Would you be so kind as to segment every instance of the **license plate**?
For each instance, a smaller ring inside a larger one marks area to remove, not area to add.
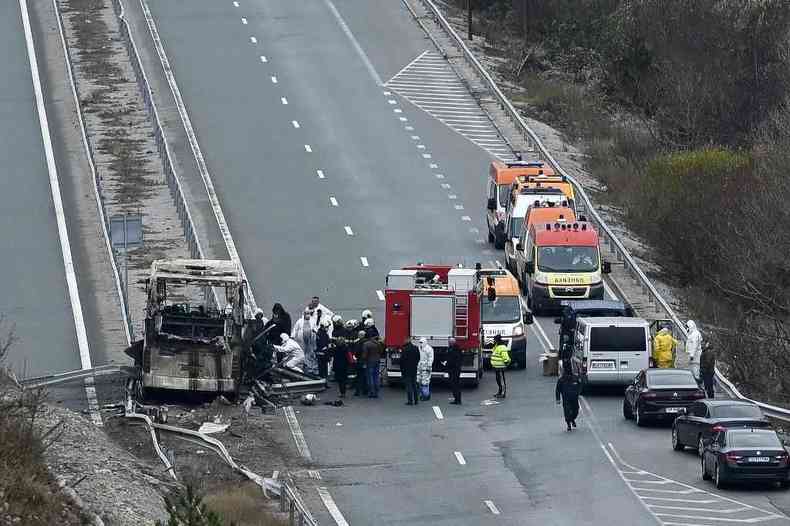
[[[770,457],[748,457],[748,462],[752,463],[766,463],[770,462]]]
[[[616,368],[614,362],[604,361],[595,361],[591,362],[591,369],[608,369],[612,370]]]
[[[667,407],[669,408],[665,408],[664,411],[666,413],[679,413],[683,411],[683,408],[675,407]]]

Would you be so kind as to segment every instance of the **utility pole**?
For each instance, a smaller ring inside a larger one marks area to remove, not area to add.
[[[472,0],[467,0],[467,7],[468,29],[468,39],[470,42],[473,40],[472,21]]]

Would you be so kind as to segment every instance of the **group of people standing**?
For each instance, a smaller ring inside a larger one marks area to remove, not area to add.
[[[687,334],[685,348],[689,361],[689,368],[696,379],[704,388],[709,399],[714,397],[714,381],[716,365],[716,357],[715,352],[710,342],[704,341],[702,335],[693,319],[686,322]],[[660,368],[672,368],[676,366],[677,350],[681,343],[673,337],[670,326],[664,326],[658,332],[653,340],[652,358],[653,366]]]

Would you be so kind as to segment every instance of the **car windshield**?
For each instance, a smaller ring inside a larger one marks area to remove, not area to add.
[[[696,381],[690,372],[674,372],[672,373],[660,373],[648,374],[648,384],[651,386],[664,386],[668,385],[679,386],[697,387]]]
[[[511,220],[511,227],[510,238],[518,238],[520,235],[522,226],[524,222],[524,217],[512,217]]]
[[[733,448],[778,448],[782,449],[783,447],[776,434],[772,432],[768,433],[764,432],[739,431],[727,433],[727,444]]]
[[[499,203],[501,207],[507,207],[507,203],[510,197],[511,189],[510,185],[498,185],[498,195]]]
[[[499,323],[514,322],[520,320],[520,303],[518,298],[514,296],[499,296],[493,302],[489,301],[487,297],[483,297],[482,306],[482,319],[483,323]]]
[[[756,406],[741,404],[735,405],[712,406],[710,411],[713,418],[748,418],[761,419],[762,415],[761,410]]]
[[[623,352],[627,351],[638,352],[646,351],[646,331],[645,327],[592,327],[590,335],[590,352],[609,352],[614,351]]]
[[[538,248],[537,263],[538,269],[543,272],[592,272],[598,269],[598,247],[562,246],[546,246]]]

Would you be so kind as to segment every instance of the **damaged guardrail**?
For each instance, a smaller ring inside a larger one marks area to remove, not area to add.
[[[467,63],[481,78],[502,109],[512,121],[527,143],[539,152],[542,158],[550,164],[555,171],[568,179],[574,187],[579,204],[593,224],[597,227],[604,240],[632,278],[638,282],[643,292],[654,306],[657,312],[662,312],[675,324],[683,341],[687,338],[686,328],[672,308],[641,269],[633,257],[595,209],[581,184],[562,168],[534,131],[526,123],[507,97],[503,93],[494,80],[444,16],[432,0],[421,0],[433,17],[463,52],[463,57]],[[729,391],[732,396],[755,403],[769,416],[779,419],[790,421],[790,410],[755,401],[747,398],[717,369],[716,376],[722,388]]]

